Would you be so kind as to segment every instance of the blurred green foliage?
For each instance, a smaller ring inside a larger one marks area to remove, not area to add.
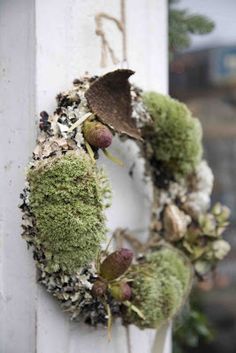
[[[184,49],[189,47],[191,43],[191,34],[197,34],[201,35],[209,33],[214,29],[214,22],[207,17],[202,15],[189,13],[187,9],[179,9],[174,7],[174,4],[179,2],[179,0],[169,0],[169,47],[170,59],[171,59],[175,51]]]
[[[214,336],[214,332],[209,321],[207,317],[204,313],[201,307],[200,300],[196,294],[192,294],[191,298],[191,302],[187,312],[184,313],[181,318],[181,323],[177,318],[175,325],[173,333],[173,353],[190,353],[193,349],[198,347],[200,343],[207,343],[213,340]]]

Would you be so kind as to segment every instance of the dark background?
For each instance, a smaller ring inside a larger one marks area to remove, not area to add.
[[[236,353],[236,347],[236,219],[236,32],[235,35],[235,45],[214,45],[208,45],[203,48],[190,47],[187,51],[176,54],[170,65],[170,95],[186,103],[195,116],[201,120],[203,126],[204,138],[205,156],[215,176],[215,182],[212,203],[219,201],[231,208],[231,223],[224,236],[231,244],[232,250],[219,266],[214,280],[204,284],[199,296],[201,307],[205,312],[214,331],[214,339],[209,343],[201,343],[198,347],[190,349],[186,352]],[[236,1],[235,3],[235,22],[236,20]],[[220,22],[215,24],[220,27]],[[218,3],[214,1],[215,7]]]

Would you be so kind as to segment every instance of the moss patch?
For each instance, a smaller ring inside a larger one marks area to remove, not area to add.
[[[95,165],[85,153],[78,154],[73,152],[60,157],[56,157],[39,162],[34,169],[29,170],[28,175],[28,179],[31,191],[30,196],[30,206],[36,219],[37,233],[35,241],[41,248],[44,252],[48,264],[47,268],[49,272],[61,269],[70,273],[74,273],[94,259],[99,251],[101,243],[104,239],[106,231],[104,214],[105,200],[109,193],[109,189],[107,180],[101,171],[97,169]]]
[[[152,153],[153,158],[160,162],[167,171],[176,177],[180,177],[188,175],[200,161],[202,156],[202,131],[200,123],[198,119],[192,117],[191,113],[185,105],[176,100],[164,95],[153,92],[148,92],[143,95],[144,102],[153,120],[153,125],[148,127],[144,128],[144,137],[150,144],[153,154]]]
[[[133,266],[132,273],[132,303],[141,311],[145,318],[145,319],[140,318],[137,313],[129,308],[127,311],[127,321],[135,324],[141,328],[157,328],[175,316],[181,307],[188,292],[191,286],[192,270],[190,265],[180,252],[170,247],[163,247],[163,248],[148,255],[144,264]]]

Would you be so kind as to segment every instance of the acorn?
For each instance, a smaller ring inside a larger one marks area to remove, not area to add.
[[[133,252],[128,249],[122,248],[112,253],[108,256],[106,258],[102,263],[100,266],[100,276],[109,281],[117,278],[124,274],[129,267],[132,261],[133,257]]]
[[[110,286],[110,290],[111,294],[115,300],[123,302],[122,301],[130,300],[132,293],[131,287],[126,282],[122,281],[123,282],[114,283]]]
[[[85,121],[84,125],[83,126],[83,132],[85,140],[91,145],[95,147],[104,149],[110,146],[111,145],[113,136],[112,133],[108,127],[97,121]]]
[[[106,294],[107,288],[107,284],[104,282],[100,280],[96,280],[92,287],[91,292],[94,297],[101,297]]]

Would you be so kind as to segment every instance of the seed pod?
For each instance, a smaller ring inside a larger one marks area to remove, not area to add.
[[[110,286],[110,291],[114,299],[115,299],[118,301],[125,301],[130,299],[132,294],[132,292],[131,287],[127,284],[129,283],[123,282],[117,282],[119,283],[115,283]]]
[[[133,253],[132,251],[128,249],[123,248],[121,249],[116,251],[110,254],[102,263],[100,267],[100,273],[102,277],[108,280],[113,280],[121,276],[129,267],[132,261],[133,257]]]
[[[46,131],[50,129],[51,125],[52,124],[48,121],[49,117],[48,113],[46,111],[42,111],[40,114],[40,118],[39,125],[40,130],[42,130],[46,132]]]
[[[107,284],[104,282],[100,280],[97,280],[93,285],[91,292],[94,297],[100,297],[104,295],[106,293],[107,289]]]
[[[95,147],[104,149],[111,145],[113,136],[109,128],[101,123],[100,122],[90,121],[86,121],[84,124],[83,131],[85,140],[90,144]]]
[[[189,223],[191,219],[185,213],[180,210],[179,210],[177,206],[173,204],[172,204],[170,205],[169,205],[165,208],[163,221],[165,233],[165,237],[168,241],[173,242],[180,240],[185,234],[187,230],[188,223]]]

